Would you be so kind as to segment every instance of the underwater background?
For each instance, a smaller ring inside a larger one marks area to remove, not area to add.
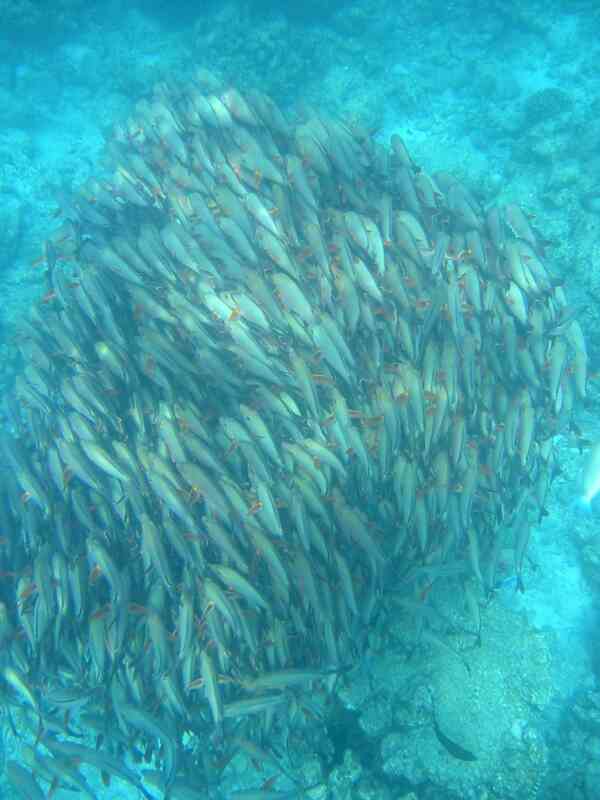
[[[140,99],[161,81],[189,78],[196,67],[205,67],[242,92],[255,88],[271,96],[287,115],[310,112],[357,121],[381,143],[399,133],[415,163],[426,172],[449,171],[471,189],[483,207],[516,202],[529,214],[545,243],[545,257],[562,283],[587,339],[589,379],[586,401],[576,406],[572,423],[556,438],[557,466],[543,514],[534,526],[523,572],[524,592],[517,591],[512,555],[502,562],[492,597],[480,598],[481,646],[457,632],[473,626],[469,611],[444,581],[434,602],[452,646],[448,650],[420,643],[414,650],[402,638],[412,623],[409,605],[388,601],[385,626],[373,630],[364,654],[334,689],[319,742],[297,744],[296,757],[321,793],[305,796],[347,800],[418,798],[527,798],[593,800],[600,797],[600,673],[598,601],[600,586],[600,506],[586,515],[576,506],[586,449],[600,438],[599,397],[595,374],[600,370],[600,10],[594,2],[386,2],[379,0],[348,2],[212,2],[126,2],[0,0],[0,391],[9,393],[22,364],[18,349],[19,325],[45,291],[43,244],[62,222],[76,190],[92,176],[105,176],[104,142]],[[228,765],[227,788],[213,789],[216,797],[265,798],[302,797],[280,768],[287,755],[275,747],[277,765],[241,752]],[[138,789],[116,779],[106,786],[92,770],[86,774],[97,798],[139,797]],[[0,759],[21,762],[19,724],[10,725],[5,701]],[[171,797],[209,797],[214,793],[183,786]],[[13,798],[15,790],[1,777],[0,797]],[[39,693],[51,663],[32,682]],[[54,796],[60,800],[74,795],[59,785]],[[11,587],[10,565],[3,564],[3,582]],[[439,707],[431,713],[430,693]]]

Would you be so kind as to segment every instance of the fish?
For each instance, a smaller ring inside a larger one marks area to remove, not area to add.
[[[219,738],[222,738],[222,730],[224,714],[222,697],[220,689],[217,682],[217,677],[213,662],[209,653],[204,649],[201,654],[200,658],[201,668],[201,673],[204,689],[209,705]]]
[[[8,760],[5,765],[5,774],[10,785],[22,800],[44,800],[45,796],[32,774],[27,769],[17,762],[13,760]]]
[[[243,737],[236,737],[235,742],[236,746],[256,763],[263,765],[268,764],[275,768],[287,777],[293,783],[298,783],[295,778],[283,765],[280,759],[273,755],[271,751],[266,749],[250,740]]]
[[[296,788],[286,791],[259,788],[257,789],[250,789],[234,791],[230,793],[231,800],[298,800],[306,796],[311,796],[306,794],[310,790],[306,789]]]
[[[119,711],[126,723],[132,727],[160,741],[163,748],[162,758],[165,784],[167,792],[174,781],[177,769],[177,747],[174,738],[163,721],[147,712],[129,704],[126,704],[120,707]],[[135,785],[140,788],[139,781]]]
[[[239,595],[256,608],[260,608],[267,612],[271,612],[270,606],[257,589],[242,575],[232,568],[222,564],[212,564],[211,568],[219,577],[225,585],[238,592]]]
[[[61,786],[67,787],[79,792],[88,800],[97,800],[97,796],[82,773],[77,768],[77,763],[64,758],[49,757],[45,758],[37,754],[34,761],[31,765],[35,772],[41,770],[49,777],[52,787]]]
[[[169,591],[174,591],[175,581],[173,576],[169,558],[159,530],[147,514],[144,514],[141,519],[142,539],[141,545],[142,549],[142,553],[148,563],[155,571]]]
[[[176,777],[172,784],[168,790],[168,797],[174,800],[205,800],[206,796],[206,792],[204,784],[196,785],[192,779]],[[154,788],[164,793],[166,789],[164,778],[160,772],[156,770],[144,770],[143,775],[144,781]]]
[[[260,692],[280,690],[284,690],[290,687],[301,685],[324,679],[330,675],[337,674],[346,670],[348,666],[319,670],[309,670],[295,669],[281,670],[263,674],[253,678],[240,677],[240,683],[245,690],[251,692]]]
[[[54,755],[71,759],[92,766],[102,773],[113,775],[123,781],[130,784],[140,791],[147,800],[155,800],[143,785],[138,774],[127,766],[124,761],[106,752],[91,748],[81,744],[54,738],[47,735],[42,739],[43,743]]]
[[[458,656],[442,632],[430,594],[442,578],[469,607],[477,643],[486,633],[476,592],[493,590],[505,532],[514,547],[514,570],[520,589],[532,520],[542,516],[557,465],[556,442],[587,398],[589,358],[584,332],[544,250],[544,241],[518,206],[490,206],[484,213],[474,192],[450,172],[424,173],[397,136],[386,144],[360,124],[305,108],[291,120],[261,91],[241,91],[201,68],[186,76],[165,76],[108,135],[105,164],[65,204],[68,217],[46,245],[47,280],[38,299],[15,326],[15,383],[3,393],[7,418],[1,437],[0,567],[5,574],[0,615],[5,703],[17,705],[50,754],[27,762],[36,776],[49,776],[51,789],[90,791],[75,768],[82,764],[146,792],[130,761],[154,760],[161,773],[152,780],[167,797],[223,794],[219,774],[239,751],[279,768],[264,746],[273,734],[312,736],[310,690],[329,691],[348,666],[363,655],[393,573],[412,596],[399,601],[422,640]],[[595,467],[587,466],[582,505],[591,506],[598,490]],[[438,728],[439,743],[459,759],[468,755]],[[16,769],[13,780],[35,794],[28,778]],[[82,745],[80,728],[96,736],[96,747]],[[268,783],[254,797],[278,797]]]
[[[88,556],[90,563],[94,568],[98,568],[103,576],[109,584],[113,603],[117,604],[124,594],[124,589],[122,577],[118,567],[108,550],[100,540],[96,538],[90,537],[87,542]]]
[[[270,694],[246,699],[229,702],[223,705],[223,716],[227,719],[233,719],[261,713],[281,705],[287,703],[285,696],[281,694]]]
[[[530,510],[527,498],[523,498],[517,509],[516,509],[512,523],[512,527],[514,532],[514,562],[516,578],[516,587],[519,592],[523,593],[525,590],[523,579],[523,569],[525,557],[531,534],[532,525],[530,521]]]
[[[42,724],[42,716],[38,700],[30,683],[26,676],[18,668],[11,666],[5,666],[2,671],[2,677],[4,680],[28,706],[38,714],[40,721],[40,727]]]
[[[194,594],[188,587],[184,585],[181,591],[179,609],[177,620],[178,646],[178,660],[182,661],[186,659],[191,651],[193,646],[194,620]]]
[[[577,499],[575,504],[578,509],[582,510],[586,513],[591,513],[593,501],[600,491],[600,442],[596,442],[591,447],[586,457],[582,472],[581,481],[581,492]]]

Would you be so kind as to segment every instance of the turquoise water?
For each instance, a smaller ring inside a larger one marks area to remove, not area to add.
[[[598,82],[600,12],[590,3],[475,4],[426,2],[400,5],[376,1],[347,3],[207,3],[199,13],[195,3],[15,3],[0,10],[3,74],[0,78],[1,311],[2,353],[0,379],[7,393],[22,365],[14,347],[20,323],[46,289],[43,267],[37,266],[44,242],[70,213],[74,192],[91,176],[105,176],[104,142],[157,82],[189,78],[195,65],[209,68],[243,91],[253,87],[270,94],[290,117],[303,109],[357,120],[382,143],[399,133],[417,164],[427,172],[448,171],[461,179],[485,207],[517,201],[533,217],[554,275],[559,276],[586,334],[591,372],[599,370],[600,342],[598,330],[600,179]],[[391,595],[369,631],[366,652],[333,690],[334,701],[319,696],[298,714],[312,720],[327,712],[327,724],[297,735],[284,753],[281,741],[264,742],[330,797],[401,798],[413,790],[417,797],[522,797],[594,799],[599,796],[600,706],[597,683],[598,514],[581,518],[573,507],[587,442],[598,440],[598,391],[591,379],[586,404],[574,413],[580,436],[565,428],[556,441],[558,467],[542,520],[535,524],[524,570],[525,593],[515,592],[510,534],[495,595],[477,599],[482,617],[481,647],[474,647],[472,616],[451,580],[442,579],[430,594],[434,626],[462,657],[421,639],[413,649],[411,612]],[[260,786],[279,769],[242,753],[233,758],[213,796],[233,797],[235,791]],[[114,778],[107,788],[89,771],[98,798],[135,796],[136,790]],[[457,758],[435,732],[432,697],[442,735],[478,756],[476,762]],[[5,724],[4,757],[20,760],[19,740]],[[31,681],[39,693],[53,667],[37,666]],[[2,598],[14,596],[14,577],[5,577]],[[272,791],[291,789],[283,774]],[[21,564],[4,563],[3,571],[20,570]]]

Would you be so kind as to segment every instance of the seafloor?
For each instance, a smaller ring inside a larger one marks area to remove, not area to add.
[[[549,243],[549,261],[560,276],[587,334],[591,371],[588,407],[578,410],[576,431],[558,441],[560,468],[543,521],[536,527],[525,573],[525,593],[516,593],[510,556],[494,598],[484,606],[481,647],[475,647],[470,615],[440,588],[434,605],[447,620],[452,652],[424,643],[413,653],[405,637],[407,608],[390,601],[385,622],[372,632],[369,655],[337,684],[324,742],[297,754],[311,783],[322,783],[322,798],[398,800],[402,797],[437,798],[530,798],[588,800],[600,799],[600,705],[597,600],[600,583],[600,509],[585,517],[574,507],[585,445],[600,438],[599,395],[593,378],[600,365],[600,38],[600,10],[593,2],[433,2],[393,3],[376,0],[342,3],[210,2],[204,4],[155,2],[23,2],[0,2],[0,265],[0,382],[7,388],[15,370],[14,326],[39,296],[43,279],[34,265],[44,240],[56,226],[74,188],[102,168],[103,136],[154,83],[172,74],[187,75],[194,64],[208,67],[243,89],[254,85],[273,95],[285,110],[305,104],[323,111],[358,118],[384,140],[399,132],[416,160],[427,170],[446,169],[461,177],[485,204],[510,200],[526,206]],[[240,755],[227,768],[231,791],[261,784],[274,770],[258,775]],[[437,698],[436,716],[445,733],[477,756],[475,761],[460,760],[443,748],[431,725],[431,694]],[[109,800],[131,796],[133,791],[115,781],[111,787],[97,786],[97,796]],[[15,757],[19,743],[5,724],[0,757]]]

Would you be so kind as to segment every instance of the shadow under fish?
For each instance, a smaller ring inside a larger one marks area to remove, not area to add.
[[[448,753],[456,759],[469,762],[476,761],[478,756],[453,740],[442,731],[438,722],[434,704],[432,710],[433,726],[436,737],[440,743]]]

